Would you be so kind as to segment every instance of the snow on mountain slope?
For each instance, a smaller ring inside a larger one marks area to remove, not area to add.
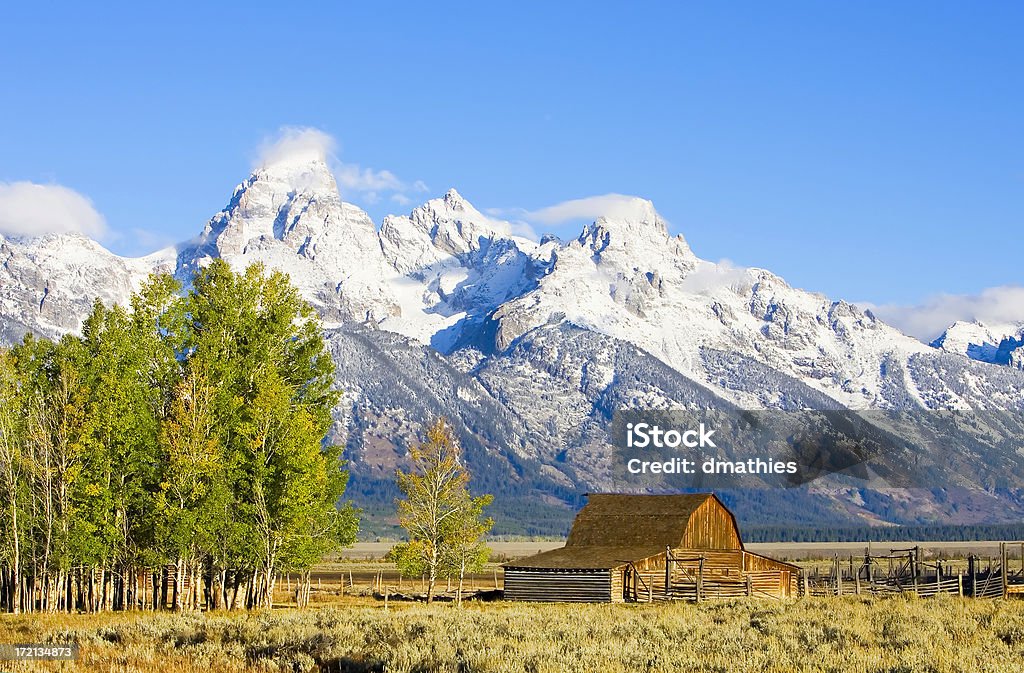
[[[883,362],[892,356],[904,361],[910,355],[928,351],[925,345],[844,302],[833,302],[820,295],[791,288],[779,277],[761,269],[741,269],[697,259],[681,236],[671,237],[650,202],[637,199],[632,214],[613,220],[603,218],[585,229],[579,238],[556,251],[551,271],[540,280],[537,288],[503,305],[496,313],[495,347],[501,351],[528,330],[551,321],[565,321],[631,342],[698,380],[707,379],[699,356],[702,348],[742,352],[827,394],[843,404],[855,408],[888,405],[882,386]]]
[[[351,320],[375,323],[400,309],[382,279],[388,275],[373,223],[364,211],[341,200],[333,174],[323,160],[307,157],[300,160],[284,160],[262,167],[236,188],[228,206],[209,221],[201,235],[180,247],[177,274],[186,283],[196,269],[214,257],[221,257],[240,268],[258,261],[287,273],[292,281],[317,308],[328,324]]]
[[[546,324],[569,323],[632,343],[697,381],[718,386],[701,353],[706,349],[739,353],[817,389],[843,405],[857,408],[925,402],[906,371],[908,358],[932,350],[847,303],[789,287],[782,279],[762,269],[742,269],[698,259],[681,236],[672,236],[651,203],[642,199],[584,228],[579,237],[565,244],[550,240],[540,244],[514,235],[511,226],[482,214],[454,190],[413,210],[409,215],[387,217],[378,233],[366,212],[342,200],[330,168],[320,159],[307,156],[264,165],[236,188],[228,206],[209,221],[199,237],[177,247],[174,273],[186,283],[198,267],[219,256],[240,268],[257,261],[285,272],[320,312],[327,326],[362,323],[404,335],[447,354],[460,349],[499,356],[526,332]],[[120,259],[82,237],[54,237],[5,245],[7,281],[0,292],[0,309],[15,333],[26,327],[48,334],[77,329],[93,297],[120,303],[149,270],[171,268],[168,251],[136,260]],[[726,388],[723,393],[736,403],[766,402]]]
[[[449,352],[468,331],[482,322],[488,314],[506,301],[532,288],[549,263],[555,243],[541,244],[513,235],[508,224],[484,216],[452,188],[443,198],[430,200],[406,216],[388,216],[380,229],[380,244],[386,259],[396,273],[392,281],[402,307],[401,313],[383,320],[380,326],[430,344],[443,352]]]
[[[944,351],[961,355],[966,355],[971,359],[994,364],[1009,365],[1019,369],[1024,369],[1024,323],[1008,323],[990,324],[977,321],[970,322],[958,321],[945,330],[931,345]]]
[[[55,234],[34,238],[0,238],[0,322],[11,326],[0,331],[12,333],[3,335],[8,342],[19,340],[26,331],[53,338],[68,332],[78,332],[96,297],[108,304],[124,304],[130,296],[153,271],[174,271],[174,250],[169,248],[142,258],[125,258],[117,256],[90,239],[79,234]]]

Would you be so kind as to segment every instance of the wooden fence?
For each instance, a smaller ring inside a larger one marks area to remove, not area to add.
[[[999,558],[985,560],[973,555],[964,562],[922,560],[920,548],[894,549],[885,554],[875,555],[868,550],[861,558],[850,557],[848,563],[835,556],[824,572],[820,566],[803,569],[796,580],[796,586],[792,592],[787,589],[785,577],[778,571],[746,571],[721,565],[710,554],[681,559],[670,555],[664,568],[641,570],[631,565],[627,569],[624,582],[625,600],[639,602],[672,600],[699,601],[720,598],[755,597],[777,599],[790,596],[893,595],[910,593],[924,598],[945,594],[977,598],[1024,596],[1024,543],[1002,543]],[[1009,557],[1009,549],[1017,544],[1022,548],[1019,564]]]
[[[862,559],[855,560],[851,555],[848,565],[835,556],[827,572],[822,572],[820,567],[805,569],[800,578],[799,591],[800,596],[834,596],[848,594],[886,595],[908,593],[923,597],[947,594],[978,598],[1002,598],[1024,594],[1024,543],[1001,543],[999,559],[987,559],[987,564],[977,555],[968,556],[966,567],[953,562],[937,560],[933,562],[921,560],[921,548],[895,549],[884,555],[874,555],[867,551]],[[1013,563],[1009,554],[1010,547],[1018,545],[1021,549],[1020,565]]]

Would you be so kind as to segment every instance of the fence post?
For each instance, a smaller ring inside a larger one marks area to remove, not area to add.
[[[746,577],[746,593],[749,598],[753,595],[752,578],[749,574]]]
[[[664,579],[666,600],[671,600],[671,565],[672,561],[671,556],[671,548],[666,545],[665,560],[666,558]]]
[[[1008,597],[1008,552],[1006,543],[1002,542],[1000,545],[1001,559],[1001,574],[1002,594],[1002,598],[1005,599]]]
[[[698,564],[698,573],[696,590],[695,595],[697,602],[701,601],[703,589],[703,577],[704,557],[700,556]]]
[[[964,594],[963,589],[963,575],[962,571],[958,573],[958,596],[963,597]]]

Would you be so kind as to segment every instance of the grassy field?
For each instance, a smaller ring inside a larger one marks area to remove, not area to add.
[[[578,672],[609,671],[907,671],[1021,671],[1024,660],[1024,601],[967,600],[943,597],[928,600],[843,598],[780,601],[738,600],[697,604],[567,605],[494,603],[468,605],[460,609],[450,604],[393,604],[388,611],[372,599],[352,598],[338,606],[305,610],[278,610],[271,613],[187,615],[20,616],[0,618],[0,642],[51,641],[80,643],[83,658],[75,665],[57,663],[9,664],[11,670],[142,671],[178,671],[212,673],[243,671],[452,671]]]

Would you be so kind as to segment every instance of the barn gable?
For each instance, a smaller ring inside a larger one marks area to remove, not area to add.
[[[577,515],[565,547],[589,546],[663,548],[743,549],[735,518],[714,494],[647,495],[590,494],[586,505]]]

